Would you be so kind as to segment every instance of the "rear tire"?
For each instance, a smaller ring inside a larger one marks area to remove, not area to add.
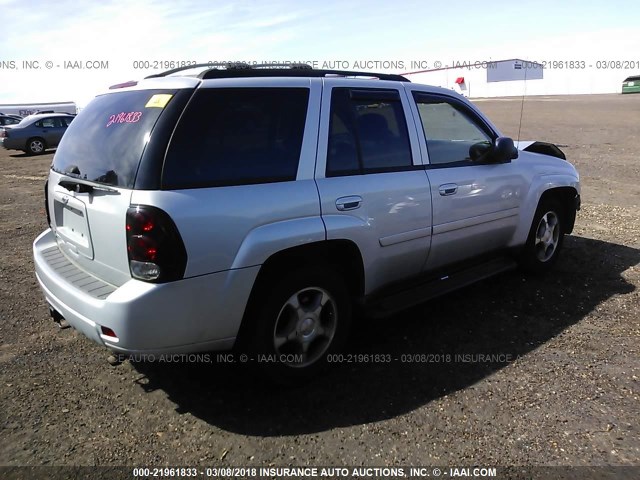
[[[551,269],[557,261],[563,242],[566,229],[566,217],[564,209],[558,200],[551,198],[541,200],[535,214],[526,244],[520,258],[520,265],[525,270],[534,273],[545,273]]]
[[[254,362],[278,382],[285,383],[312,378],[328,365],[327,356],[337,351],[345,344],[351,324],[352,307],[348,289],[342,277],[334,271],[323,267],[311,266],[286,273],[279,278],[271,278],[262,285],[262,294],[256,296],[253,313],[247,333],[248,349]]]
[[[44,153],[46,149],[46,145],[44,139],[35,137],[28,140],[26,146],[26,152],[30,155],[38,155]]]

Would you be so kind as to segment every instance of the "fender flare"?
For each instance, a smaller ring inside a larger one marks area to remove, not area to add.
[[[272,255],[282,250],[315,242],[326,240],[326,233],[324,223],[319,215],[304,218],[285,220],[259,226],[251,230],[245,237],[237,252],[230,268],[235,269],[261,265]]]

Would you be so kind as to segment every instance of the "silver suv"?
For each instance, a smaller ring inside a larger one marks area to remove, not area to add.
[[[120,354],[169,354],[242,348],[252,359],[269,358],[276,374],[296,376],[314,372],[344,343],[353,314],[387,315],[520,264],[531,271],[544,272],[557,260],[564,235],[572,231],[579,200],[579,175],[556,146],[535,141],[519,151],[472,103],[448,90],[415,84],[398,75],[316,70],[297,65],[287,69],[240,66],[207,68],[193,77],[176,70],[124,85],[94,99],[71,123],[54,157],[45,191],[49,228],[34,241],[36,275],[56,321],[65,321],[94,341]]]

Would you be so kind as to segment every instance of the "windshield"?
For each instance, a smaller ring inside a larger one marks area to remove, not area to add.
[[[54,171],[79,178],[119,187],[132,188],[141,158],[156,122],[166,106],[174,96],[176,90],[138,90],[106,94],[96,98],[84,109],[77,116],[66,131],[55,155],[52,167]]]

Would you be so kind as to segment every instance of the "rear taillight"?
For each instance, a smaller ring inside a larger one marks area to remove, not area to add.
[[[126,219],[126,231],[128,255],[131,274],[136,279],[157,283],[167,282],[183,278],[187,260],[184,244],[175,224],[166,212],[155,207],[141,205],[131,207],[127,210]]]
[[[6,130],[0,128],[0,138],[4,138],[8,135],[6,135]]]

